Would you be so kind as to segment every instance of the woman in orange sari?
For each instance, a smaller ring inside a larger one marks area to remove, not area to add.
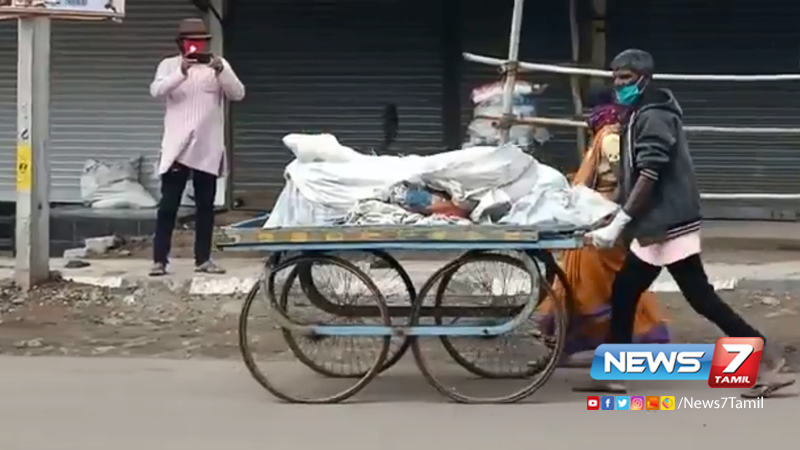
[[[625,254],[624,247],[619,245],[611,249],[600,249],[588,247],[564,252],[561,264],[573,292],[574,302],[565,350],[565,356],[594,349],[605,341],[609,323],[610,307],[606,302],[610,297],[612,283],[616,273],[622,266]],[[621,116],[624,112],[619,105],[614,104],[613,93],[598,95],[588,123],[593,134],[592,144],[585,153],[581,166],[572,181],[573,185],[582,184],[595,190],[610,199],[614,199],[617,185],[616,166],[619,160],[620,146],[619,125]],[[634,332],[634,343],[669,343],[669,334],[663,318],[659,313],[655,294],[647,291],[639,301]],[[557,280],[554,287],[557,300],[549,298],[541,305],[546,333],[548,323],[552,324],[551,312],[554,306],[553,301],[563,301],[565,288]]]

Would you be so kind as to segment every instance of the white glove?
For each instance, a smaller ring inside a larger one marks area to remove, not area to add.
[[[624,228],[632,219],[624,210],[620,209],[611,222],[611,223],[604,227],[588,233],[586,235],[586,239],[594,246],[598,248],[612,248],[621,234]]]

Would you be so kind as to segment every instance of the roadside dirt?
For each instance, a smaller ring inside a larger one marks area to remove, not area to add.
[[[242,296],[196,297],[174,293],[164,289],[111,290],[61,282],[45,286],[24,296],[11,286],[0,286],[0,354],[23,355],[106,356],[143,356],[161,358],[238,358],[237,325]],[[800,332],[798,325],[800,297],[766,292],[738,292],[723,292],[723,297],[757,327],[783,346],[793,366],[799,364]],[[679,294],[660,295],[661,304],[669,318],[674,342],[713,342],[721,335],[717,330],[691,310]],[[259,352],[270,354],[288,353],[279,329],[271,322],[259,327]]]
[[[88,260],[95,259],[136,258],[150,259],[152,255],[152,237],[142,237],[134,239],[130,239],[118,248],[102,255],[93,255],[87,258]],[[179,227],[174,230],[171,253],[171,258],[193,258],[194,235],[193,222]],[[248,211],[234,210],[215,215],[215,225],[221,227],[261,216],[263,213]],[[222,259],[231,257],[240,258],[264,258],[264,252],[223,252],[213,248],[212,252],[215,259]]]

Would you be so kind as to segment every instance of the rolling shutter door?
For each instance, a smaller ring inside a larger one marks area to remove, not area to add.
[[[753,74],[798,73],[800,68],[799,39],[800,3],[782,0],[716,2],[709,0],[656,0],[650,1],[616,0],[609,3],[608,20],[609,58],[622,49],[632,47],[646,49],[654,55],[658,72],[681,73]],[[781,193],[800,194],[800,135],[714,134],[690,134],[689,139],[701,189],[705,193]],[[685,124],[698,125],[768,127],[800,127],[800,82],[670,82],[661,84],[674,91],[685,113]],[[705,216],[717,218],[767,219],[796,218],[797,202],[728,200],[704,202]]]
[[[397,142],[391,151],[407,153],[430,153],[442,150],[442,65],[439,9],[422,0],[343,1],[327,0],[239,0],[232,5],[232,24],[226,31],[226,54],[247,88],[247,99],[232,106],[233,134],[233,197],[243,200],[245,207],[270,208],[284,184],[283,171],[293,157],[280,139],[289,132],[334,133],[342,144],[366,153],[382,143],[382,111],[386,104],[392,103],[398,106],[400,124]]]
[[[79,178],[86,160],[92,158],[104,160],[123,160],[140,155],[147,156],[141,180],[154,192],[158,185],[151,174],[160,147],[163,119],[163,104],[151,98],[148,90],[160,58],[176,53],[175,38],[178,23],[181,19],[200,15],[186,0],[132,0],[126,5],[127,17],[121,24],[102,22],[54,21],[52,31],[51,64],[51,202],[80,202]],[[0,22],[0,120],[0,153],[5,161],[0,170],[0,200],[14,200],[14,166],[16,115],[16,21]]]
[[[0,201],[13,201],[16,197],[15,187],[16,135],[17,113],[16,101],[17,53],[16,45],[17,39],[17,22],[13,20],[0,21],[0,171]]]

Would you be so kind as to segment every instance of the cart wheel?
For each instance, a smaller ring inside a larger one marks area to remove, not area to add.
[[[547,251],[532,252],[531,257],[541,261],[545,275],[546,283],[540,287],[540,302],[549,296],[557,296],[554,287],[556,281],[560,283],[563,289],[564,297],[554,305],[559,309],[554,326],[556,331],[555,335],[539,333],[544,344],[551,348],[555,347],[560,339],[564,343],[572,331],[571,326],[571,320],[574,316],[576,304],[572,287],[565,273],[556,260],[553,254]],[[531,362],[530,366],[533,373],[537,373],[547,367],[550,362],[550,358],[541,358]],[[561,329],[563,329],[562,337],[558,338]],[[557,364],[561,364],[561,352]]]
[[[380,325],[389,326],[391,322],[385,301],[379,290],[363,271],[347,260],[327,255],[290,257],[272,269],[270,273],[252,288],[245,301],[239,323],[239,345],[245,364],[256,381],[275,396],[285,401],[297,403],[336,403],[351,397],[362,389],[378,374],[385,363],[390,347],[390,336],[330,337],[330,339],[348,339],[360,341],[361,346],[342,350],[332,365],[351,357],[364,366],[363,375],[356,380],[342,378],[333,380],[310,379],[304,365],[292,364],[292,358],[286,358],[292,353],[278,347],[282,339],[276,334],[288,331],[277,324],[290,320],[297,325],[327,325],[330,321],[323,318],[318,310],[309,307],[305,318],[293,317],[280,306],[303,292],[295,284],[284,283],[279,299],[267,292],[265,302],[259,291],[275,285],[275,280],[279,274],[299,264],[306,264],[313,267],[323,266],[330,272],[338,271],[349,275],[350,283],[338,293],[340,297],[346,297],[352,292],[356,292],[365,299],[371,301]],[[319,338],[305,331],[290,331],[296,340],[301,334],[312,340]],[[272,320],[275,316],[283,318],[283,322]],[[264,373],[270,369],[269,377]],[[331,385],[335,390],[331,394]]]
[[[346,252],[336,256],[353,262],[374,281],[389,305],[389,309],[399,306],[409,308],[416,297],[415,287],[410,277],[397,260],[384,251]],[[295,339],[295,335],[288,330],[284,330],[283,335],[290,349],[301,362],[314,371],[322,375],[335,378],[351,378],[364,376],[366,369],[341,365],[332,365],[321,348],[337,338],[333,336]],[[310,299],[313,305],[328,308],[342,307],[340,299],[330,300],[331,295],[325,295],[324,291],[332,284],[341,284],[343,280],[338,280],[329,273],[325,273],[327,268],[318,266],[314,267],[307,263],[294,265],[284,284],[293,285],[299,277],[299,285],[306,298]],[[410,346],[410,338],[396,336],[391,338],[391,344],[388,358],[381,371],[385,371],[397,363],[405,354]],[[290,295],[286,302],[280,304],[281,308],[291,315],[293,307],[288,302]],[[352,260],[354,253],[362,257],[356,263]],[[269,292],[275,292],[275,282],[268,286]],[[400,318],[402,325],[408,325],[408,318]],[[372,311],[377,314],[377,308]]]
[[[466,370],[480,377],[496,379],[530,377],[542,370],[550,359],[549,353],[522,365],[503,367],[481,359],[474,354],[470,354],[470,350],[460,351],[457,344],[458,339],[442,336],[441,340],[444,348],[453,359]],[[544,282],[539,284],[538,301],[543,301],[549,294],[556,279],[565,286],[566,298],[564,302],[567,309],[564,316],[569,319],[572,303],[571,290],[567,282],[566,275],[549,252],[541,252],[535,255],[541,259],[537,264]],[[438,285],[435,300],[435,307],[441,307],[450,285],[456,272],[464,271],[463,265],[443,275],[442,280]],[[557,339],[531,328],[530,336],[541,343],[545,347],[552,349],[556,344]],[[496,346],[505,345],[503,341],[509,338],[506,336],[492,336],[480,338],[484,340],[494,340]],[[494,252],[478,251],[467,253],[461,257],[468,257],[481,253],[510,255],[514,252]],[[434,319],[437,325],[446,325],[443,317],[437,315]],[[515,307],[515,311],[521,311],[522,305],[505,304],[502,306]],[[454,323],[457,319],[448,321]]]
[[[419,338],[412,345],[414,356],[426,380],[442,393],[460,403],[512,403],[528,397],[545,384],[554,371],[563,347],[566,325],[565,308],[559,308],[555,313],[555,334],[550,344],[543,342],[540,334],[531,329],[536,325],[536,311],[508,334],[489,338],[481,336],[469,337],[442,337],[445,352],[431,352],[430,340]],[[502,308],[503,316],[497,311],[482,311],[479,317],[447,317],[444,312],[434,310],[434,322],[443,326],[456,325],[460,326],[497,325],[512,319],[511,315],[521,313],[523,307],[531,302],[538,306],[541,288],[548,293],[552,290],[544,281],[539,265],[529,254],[518,253],[517,257],[494,253],[471,253],[453,261],[434,274],[421,290],[412,315],[412,326],[419,326],[425,309],[425,296],[448,277],[448,284],[434,301],[438,307],[489,307]],[[497,381],[486,378],[504,378]],[[445,354],[453,358],[455,365]],[[466,378],[462,368],[468,371]]]

